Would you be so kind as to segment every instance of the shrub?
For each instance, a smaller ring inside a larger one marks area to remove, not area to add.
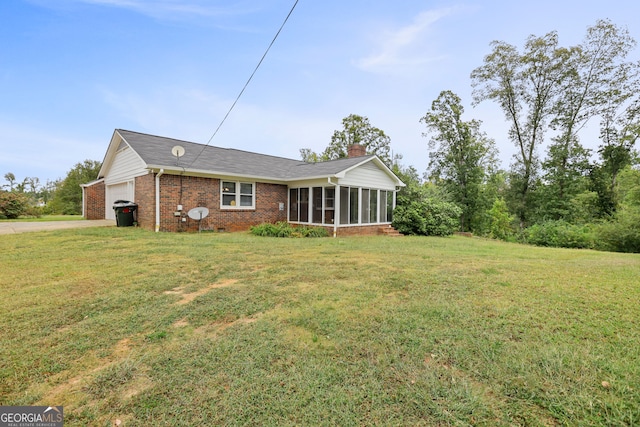
[[[602,250],[633,253],[640,253],[640,228],[638,224],[640,224],[640,209],[624,208],[617,212],[614,220],[599,225],[596,230],[597,242],[596,248]]]
[[[595,248],[595,236],[593,231],[589,225],[574,225],[561,220],[556,221],[549,221],[531,226],[525,230],[525,242],[539,246],[574,248]]]
[[[303,237],[328,237],[329,235],[328,231],[322,227],[312,227],[303,226],[294,230],[297,232]]]
[[[399,206],[394,210],[392,224],[400,233],[405,234],[440,236],[445,236],[453,234],[457,229],[459,225],[459,219],[462,212],[458,206],[449,202],[432,199],[427,199],[420,201],[414,201],[407,205]]]
[[[504,199],[500,198],[495,200],[491,208],[488,212],[489,233],[489,237],[496,239],[507,240],[514,236],[513,222],[515,217],[511,215]]]
[[[250,233],[257,236],[274,237],[328,237],[328,232],[323,227],[309,227],[305,226],[299,227],[294,227],[286,222],[278,222],[274,224],[270,223],[264,223],[250,228]]]
[[[27,212],[29,208],[29,198],[23,193],[0,191],[0,216],[3,216],[8,219],[15,219]]]

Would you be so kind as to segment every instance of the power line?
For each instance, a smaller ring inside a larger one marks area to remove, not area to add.
[[[214,132],[200,152],[190,164],[189,166],[193,165],[211,142],[218,132],[236,105],[250,83],[266,57],[268,53],[278,37],[298,4],[299,0],[295,0],[294,4],[275,35],[253,71],[231,106]]]

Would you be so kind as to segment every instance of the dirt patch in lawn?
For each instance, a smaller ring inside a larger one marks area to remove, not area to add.
[[[164,292],[164,294],[171,295],[180,295],[181,299],[175,304],[180,305],[188,304],[194,300],[194,299],[207,293],[214,289],[225,288],[234,285],[238,281],[234,279],[229,279],[223,281],[214,283],[206,287],[195,292],[189,293],[184,293],[184,287],[177,287],[170,290]]]

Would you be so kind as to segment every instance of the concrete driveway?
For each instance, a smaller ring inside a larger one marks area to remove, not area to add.
[[[12,234],[36,231],[44,231],[64,229],[75,228],[100,227],[107,226],[116,226],[116,220],[77,220],[75,221],[60,221],[38,222],[0,222],[0,235],[5,234]]]

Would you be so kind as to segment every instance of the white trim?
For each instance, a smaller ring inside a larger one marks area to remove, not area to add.
[[[161,217],[160,204],[160,178],[164,173],[164,169],[160,169],[156,175],[155,180],[155,232],[159,232],[160,228]]]

